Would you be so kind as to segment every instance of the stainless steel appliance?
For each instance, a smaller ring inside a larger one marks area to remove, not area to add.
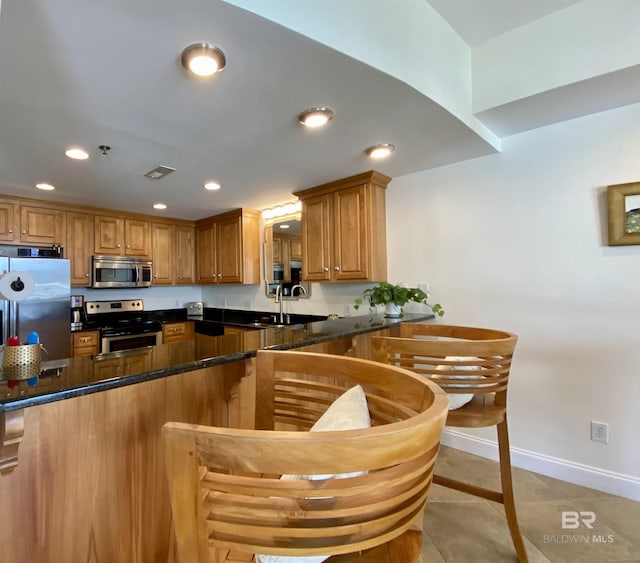
[[[48,360],[56,360],[70,357],[70,331],[69,314],[70,292],[70,260],[46,258],[11,258],[1,257],[0,262],[0,272],[26,272],[35,282],[33,291],[29,297],[20,301],[1,300],[0,342],[4,344],[9,336],[16,335],[24,342],[31,331],[39,333],[40,341],[48,353]]]
[[[152,261],[148,258],[127,257],[113,256],[92,256],[92,270],[91,288],[138,288],[151,286],[152,280]]]
[[[85,305],[86,317],[85,329],[99,329],[101,338],[101,353],[105,353],[156,345],[162,343],[162,322],[145,318],[143,301],[139,299],[132,300],[108,301],[87,301]]]
[[[71,295],[70,300],[71,322],[71,331],[83,329],[84,325],[84,295]]]
[[[187,318],[202,318],[204,311],[204,303],[200,301],[201,302],[189,302],[185,304],[187,311]]]

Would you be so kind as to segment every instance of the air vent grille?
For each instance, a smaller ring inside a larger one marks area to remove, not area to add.
[[[176,170],[175,168],[164,165],[160,165],[146,173],[144,176],[153,180],[158,180],[163,178]]]

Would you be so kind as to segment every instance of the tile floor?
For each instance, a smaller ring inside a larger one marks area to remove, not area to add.
[[[515,468],[513,473],[517,512],[530,563],[595,563],[614,562],[621,563],[640,562],[640,503]],[[423,557],[425,563],[496,563],[517,561],[505,519],[502,505],[433,484],[430,492],[424,520],[425,531]],[[443,447],[438,457],[437,470],[439,474],[500,490],[498,463],[452,449]],[[591,530],[584,528],[573,530],[562,530],[561,511],[594,511],[596,519]]]

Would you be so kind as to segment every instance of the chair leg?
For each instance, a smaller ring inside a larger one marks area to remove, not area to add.
[[[501,482],[505,513],[508,525],[516,553],[520,563],[527,563],[528,559],[524,543],[517,519],[513,489],[509,442],[506,414],[504,420],[497,425],[498,442],[499,452]]]

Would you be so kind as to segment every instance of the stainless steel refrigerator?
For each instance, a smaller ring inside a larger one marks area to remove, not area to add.
[[[16,334],[23,343],[30,332],[37,332],[40,336],[40,342],[49,354],[44,353],[42,357],[43,361],[60,359],[70,357],[70,264],[68,259],[42,258],[14,258],[0,257],[0,273],[15,272],[26,272],[35,282],[33,291],[25,300],[15,301],[1,300],[1,343],[5,344],[8,337]]]

